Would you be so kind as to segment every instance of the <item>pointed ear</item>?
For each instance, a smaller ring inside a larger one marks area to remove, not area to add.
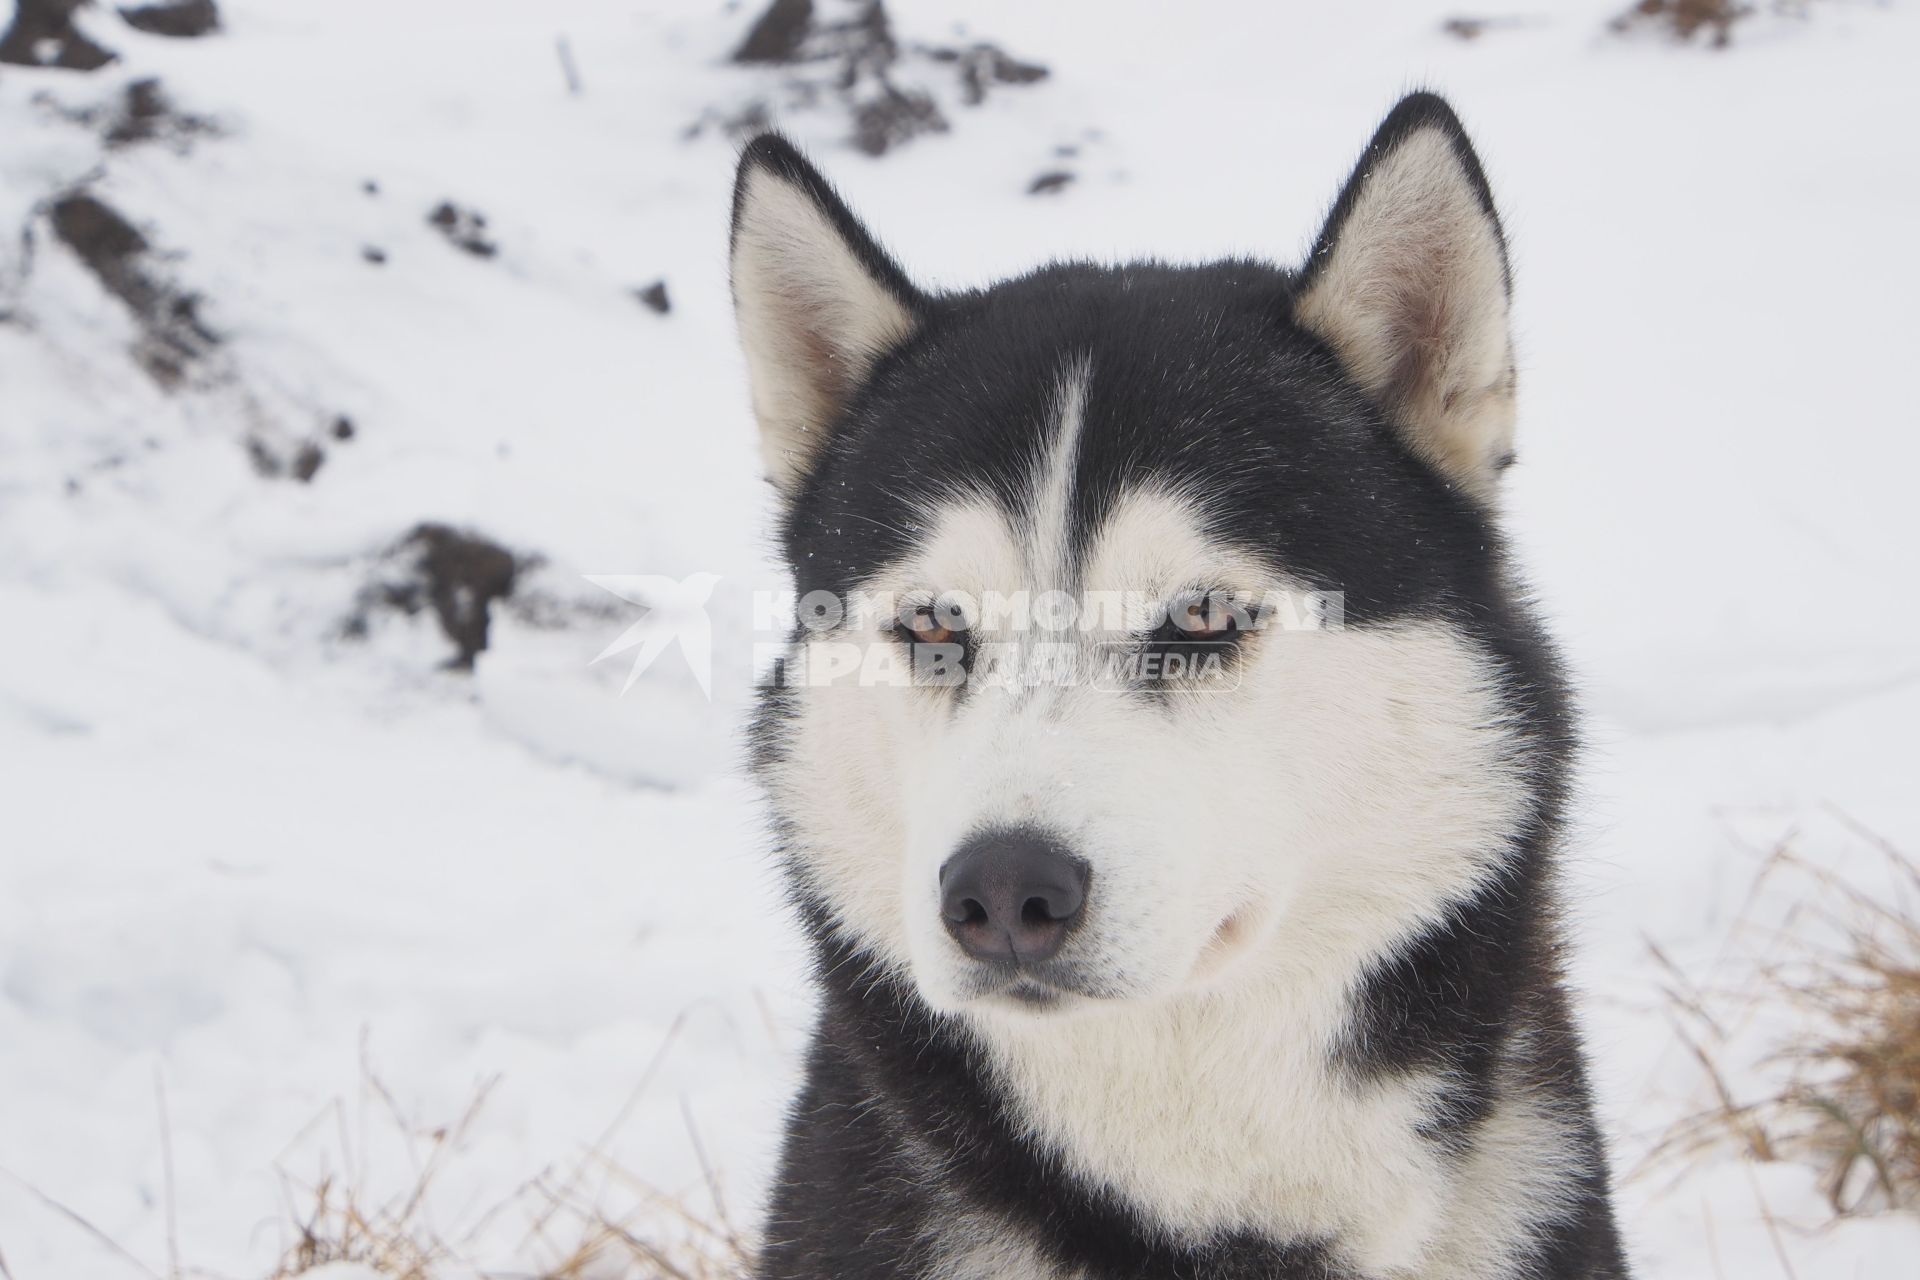
[[[732,291],[768,475],[782,491],[791,495],[807,473],[830,430],[881,356],[908,338],[919,325],[925,301],[811,165],[782,136],[763,133],[746,147],[739,166],[733,204],[731,244]]]
[[[1485,176],[1457,117],[1442,98],[1418,92],[1401,101],[1382,124],[1340,195],[1305,269],[1295,308],[1295,320],[1328,342],[1362,390],[1384,410],[1409,446],[1448,479],[1484,502],[1493,498],[1498,473],[1510,461],[1514,429],[1514,376],[1509,324],[1510,283],[1504,239]]]

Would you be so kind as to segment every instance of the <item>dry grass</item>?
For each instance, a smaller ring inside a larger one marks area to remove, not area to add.
[[[393,1280],[505,1279],[522,1280],[744,1280],[751,1268],[751,1253],[727,1217],[717,1178],[701,1156],[712,1213],[694,1212],[683,1199],[656,1190],[612,1160],[607,1147],[642,1096],[678,1029],[677,1025],[629,1099],[589,1149],[570,1165],[542,1170],[496,1204],[459,1215],[461,1226],[442,1230],[433,1211],[436,1184],[460,1173],[469,1136],[495,1082],[481,1084],[457,1121],[422,1131],[407,1123],[395,1098],[362,1057],[365,1089],[383,1109],[393,1131],[406,1138],[416,1172],[399,1194],[373,1201],[348,1179],[328,1176],[306,1185],[280,1170],[294,1239],[267,1280],[293,1280],[329,1263],[357,1263]],[[506,1273],[481,1264],[476,1254],[498,1257],[502,1240],[513,1241],[511,1255],[529,1261]],[[344,1156],[349,1146],[343,1128],[336,1145]],[[689,1133],[699,1151],[698,1137],[689,1120]]]
[[[705,1178],[705,1212],[690,1207],[689,1199],[660,1191],[622,1167],[609,1153],[613,1140],[647,1091],[655,1071],[680,1029],[677,1023],[629,1098],[588,1149],[570,1162],[545,1168],[490,1205],[474,1189],[497,1182],[498,1171],[473,1154],[474,1130],[497,1080],[480,1084],[460,1115],[448,1124],[421,1126],[408,1120],[396,1098],[362,1057],[362,1105],[357,1143],[345,1100],[335,1100],[295,1136],[275,1165],[283,1194],[286,1246],[265,1280],[297,1280],[331,1264],[353,1264],[392,1280],[745,1280],[752,1270],[751,1250],[728,1218],[719,1180],[708,1164],[689,1115],[686,1124]],[[174,1183],[165,1093],[156,1077],[167,1219],[165,1268],[151,1264],[77,1212],[0,1165],[0,1179],[15,1185],[135,1271],[155,1280],[212,1274],[181,1261],[173,1220]],[[398,1183],[372,1176],[368,1167],[391,1166],[391,1155],[370,1156],[369,1146],[404,1149],[412,1174]],[[288,1171],[289,1161],[357,1171],[303,1179]],[[0,1280],[15,1280],[1,1256]]]
[[[443,1280],[452,1277],[513,1275],[517,1280],[740,1280],[748,1274],[751,1258],[728,1226],[695,1216],[682,1203],[663,1195],[645,1195],[641,1206],[618,1216],[565,1190],[565,1181],[543,1176],[524,1185],[510,1201],[495,1207],[495,1214],[512,1212],[524,1217],[530,1252],[548,1260],[530,1270],[491,1271],[468,1256],[462,1242],[446,1240],[416,1211],[429,1186],[424,1182],[399,1205],[366,1206],[350,1188],[326,1179],[308,1190],[312,1202],[298,1223],[298,1239],[267,1280],[292,1280],[333,1262],[357,1263],[393,1280]],[[624,1179],[625,1173],[609,1167],[606,1171]]]
[[[335,1101],[296,1135],[275,1165],[286,1207],[282,1224],[289,1242],[264,1280],[294,1280],[337,1262],[364,1268],[391,1280],[745,1280],[753,1268],[753,1253],[729,1219],[722,1191],[689,1115],[686,1128],[705,1175],[705,1211],[695,1211],[686,1197],[667,1195],[617,1164],[608,1149],[641,1098],[680,1028],[678,1022],[623,1107],[579,1159],[543,1169],[493,1205],[475,1205],[474,1189],[494,1181],[499,1172],[470,1157],[470,1137],[497,1080],[483,1082],[454,1122],[429,1126],[409,1124],[395,1097],[362,1057],[363,1094],[360,1143],[350,1140],[347,1102]],[[155,1268],[85,1217],[2,1166],[0,1179],[15,1185],[137,1272],[157,1280],[212,1274],[180,1262],[173,1212],[173,1162],[165,1093],[155,1078],[167,1213],[167,1264]],[[405,1149],[413,1171],[397,1191],[373,1192],[367,1152],[367,1114],[376,1108],[385,1119],[370,1134]],[[285,1169],[290,1154],[360,1170],[357,1174],[326,1173],[306,1181]],[[14,1279],[0,1256],[0,1280]]]
[[[1920,865],[1883,843],[1878,844],[1894,873],[1895,890],[1883,900],[1782,848],[1764,867],[1761,879],[1792,875],[1810,891],[1806,911],[1797,915],[1786,958],[1763,964],[1752,977],[1729,991],[1703,992],[1656,951],[1675,981],[1670,990],[1683,1037],[1716,1091],[1714,1105],[1677,1125],[1654,1150],[1653,1162],[1677,1157],[1689,1164],[1730,1146],[1754,1161],[1794,1160],[1818,1169],[1830,1207],[1836,1217],[1887,1210],[1920,1212],[1920,912]],[[1770,1084],[1756,1096],[1742,1096],[1707,1046],[1728,1041],[1719,1013],[1735,1003],[1750,1009],[1764,1002],[1788,1009],[1805,1033],[1793,1043],[1775,1044],[1759,1065]],[[1807,933],[1831,935],[1838,943],[1806,942]]]

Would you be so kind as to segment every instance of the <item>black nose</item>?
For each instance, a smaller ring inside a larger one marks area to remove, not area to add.
[[[1032,964],[1055,955],[1084,905],[1089,877],[1086,865],[1045,834],[1030,830],[1004,830],[985,833],[968,841],[945,863],[940,872],[944,919],[949,932],[969,955],[982,960]]]

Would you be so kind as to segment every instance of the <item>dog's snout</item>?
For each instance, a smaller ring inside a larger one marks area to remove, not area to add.
[[[976,959],[1020,964],[1039,962],[1056,954],[1085,904],[1089,878],[1087,865],[1045,834],[1030,829],[988,832],[969,840],[941,867],[942,913],[948,930],[964,950]]]

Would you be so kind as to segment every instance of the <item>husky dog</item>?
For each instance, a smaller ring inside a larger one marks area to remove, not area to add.
[[[1509,575],[1496,515],[1515,417],[1507,252],[1486,178],[1453,111],[1420,92],[1393,109],[1359,161],[1303,267],[1055,264],[984,290],[938,294],[917,289],[791,144],[769,133],[744,149],[732,212],[731,271],[738,322],[803,625],[755,723],[755,770],[771,800],[792,898],[813,939],[822,1004],[757,1263],[766,1280],[1305,1280],[1626,1277],[1579,1041],[1561,981],[1553,867],[1575,730],[1557,661]],[[1040,628],[996,602],[1102,594],[1124,607]],[[1067,658],[1044,679],[979,678],[989,659],[1016,671],[1043,641]],[[810,660],[835,645],[858,661]]]

